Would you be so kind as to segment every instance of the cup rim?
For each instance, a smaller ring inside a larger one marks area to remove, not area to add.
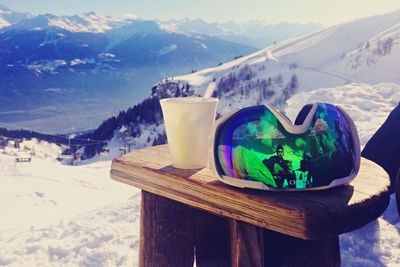
[[[209,98],[205,100],[204,101],[203,97],[196,97],[193,96],[189,97],[175,97],[160,99],[160,103],[171,103],[190,104],[200,104],[216,102],[218,101],[218,98],[212,97]]]

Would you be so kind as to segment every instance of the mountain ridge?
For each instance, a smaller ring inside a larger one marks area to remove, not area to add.
[[[0,28],[11,27],[29,28],[29,25],[36,24],[39,28],[58,27],[73,32],[83,32],[102,33],[111,32],[136,21],[154,21],[164,30],[173,31],[179,33],[194,33],[218,37],[224,40],[243,44],[260,48],[289,37],[301,35],[324,27],[317,23],[294,23],[288,22],[272,23],[268,23],[260,21],[251,21],[243,23],[232,22],[234,21],[219,23],[211,22],[207,22],[201,19],[163,20],[142,19],[135,16],[116,17],[99,15],[94,12],[86,12],[81,14],[67,15],[40,14],[35,16],[29,13],[16,12],[4,6],[0,6]]]

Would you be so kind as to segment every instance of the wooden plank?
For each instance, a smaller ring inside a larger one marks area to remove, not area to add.
[[[173,167],[169,158],[167,146],[164,145],[135,151],[118,158],[113,161],[111,173],[112,178],[118,181],[126,183],[142,189],[212,213],[303,239],[316,239],[328,236],[335,237],[342,233],[356,229],[373,220],[381,214],[389,203],[388,187],[390,182],[386,173],[377,165],[363,158],[360,173],[350,185],[322,191],[294,192],[270,192],[235,188],[224,184],[216,180],[211,174],[210,170],[206,168],[199,170],[181,170]]]

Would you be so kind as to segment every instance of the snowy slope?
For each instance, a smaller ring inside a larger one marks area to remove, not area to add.
[[[25,141],[20,144],[21,149],[15,149],[10,147],[0,150],[0,175],[2,187],[0,197],[0,230],[11,230],[17,228],[35,226],[75,215],[123,199],[132,194],[126,188],[111,181],[108,172],[103,171],[110,167],[110,161],[98,161],[92,164],[74,167],[63,165],[55,160],[62,152],[61,147],[45,142],[38,142],[34,139],[30,141]],[[21,153],[30,154],[33,162],[24,164],[15,161],[15,155]]]
[[[139,215],[140,207],[140,192],[135,192],[131,187],[132,197],[126,197],[126,200],[74,216],[50,223],[45,226],[37,227],[33,226],[27,230],[19,230],[3,232],[0,228],[0,266],[18,267],[25,266],[41,266],[46,267],[63,266],[67,267],[74,266],[107,266],[111,267],[120,266],[138,266],[139,227],[140,223]],[[103,172],[109,172],[104,167]],[[66,218],[69,212],[65,212]]]
[[[81,166],[64,166],[54,160],[61,152],[59,147],[53,144],[33,140],[21,142],[21,149],[35,153],[31,163],[16,163],[14,154],[17,150],[10,147],[0,151],[0,230],[0,266],[128,266],[137,265],[136,253],[132,250],[137,248],[140,202],[140,191],[112,181],[109,176],[110,161],[99,161]]]
[[[229,84],[231,93],[236,95],[247,87],[251,87],[253,91],[272,91],[274,95],[267,98],[273,103],[283,103],[288,97],[282,97],[283,90],[295,74],[297,78],[296,92],[312,90],[325,87],[330,87],[347,84],[351,82],[371,83],[392,82],[400,84],[400,65],[396,63],[400,61],[400,10],[390,13],[356,20],[330,27],[308,35],[283,41],[247,56],[242,57],[222,65],[175,78],[180,84],[190,83],[195,94],[202,94],[208,83],[214,80],[219,83],[223,80],[229,79],[229,75],[240,81]],[[268,78],[273,80],[280,76],[284,84],[268,83]],[[240,75],[244,72],[250,73],[250,75]]]
[[[379,84],[375,85],[361,84],[350,84],[345,86],[330,88],[320,89],[308,92],[302,92],[293,96],[288,100],[288,104],[285,110],[289,118],[294,121],[298,113],[304,105],[308,103],[323,102],[339,105],[345,109],[354,120],[359,133],[361,145],[364,146],[374,133],[383,123],[386,119],[388,115],[400,102],[400,85],[396,84]]]

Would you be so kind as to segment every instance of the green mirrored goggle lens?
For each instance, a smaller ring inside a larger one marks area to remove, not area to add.
[[[293,134],[287,131],[271,111],[265,106],[256,106],[242,109],[226,120],[217,128],[214,145],[214,155],[217,172],[221,175],[252,181],[258,181],[277,189],[296,188],[300,189],[314,187],[327,186],[334,180],[350,176],[354,171],[356,159],[351,126],[342,111],[335,106],[328,104],[319,104],[307,130],[301,134]]]

